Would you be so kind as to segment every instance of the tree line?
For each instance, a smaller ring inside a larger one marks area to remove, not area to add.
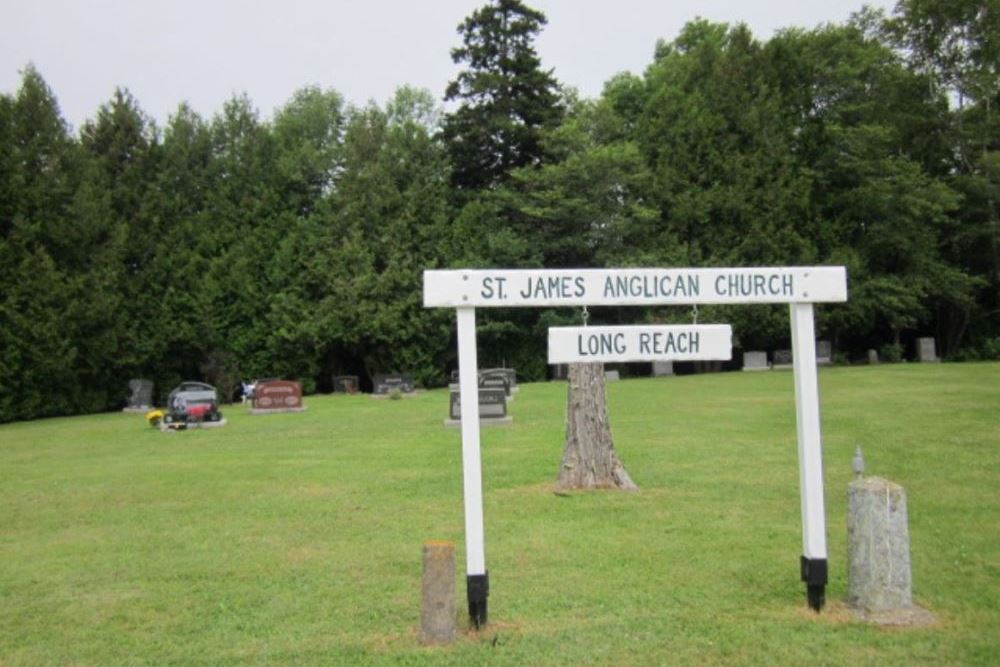
[[[902,0],[890,17],[866,8],[841,25],[785,30],[762,42],[744,26],[693,20],[671,41],[659,41],[644,73],[613,76],[597,99],[583,99],[544,68],[533,46],[546,16],[516,0],[492,0],[460,23],[453,58],[462,71],[446,90],[447,113],[428,92],[402,86],[387,104],[350,105],[334,90],[305,87],[266,120],[246,96],[234,96],[209,120],[182,104],[161,129],[127,90],[118,90],[74,135],[61,116],[55,95],[35,68],[26,66],[18,91],[0,97],[0,422],[110,409],[122,403],[129,377],[153,378],[162,394],[181,379],[205,379],[227,390],[241,377],[300,378],[307,392],[330,390],[332,375],[406,371],[426,386],[443,384],[455,363],[453,315],[422,308],[422,270],[449,267],[739,266],[833,264],[848,266],[849,302],[819,308],[817,327],[843,354],[857,357],[873,346],[891,360],[902,357],[916,335],[934,335],[944,357],[1000,358],[1000,126],[995,108],[1000,104],[1000,10],[979,0]],[[545,377],[545,328],[580,320],[570,309],[482,311],[479,353],[484,365],[513,365],[526,380]],[[730,322],[742,349],[787,347],[789,334],[785,307],[702,307],[700,322]],[[595,309],[590,322],[688,322],[693,314],[681,308]]]

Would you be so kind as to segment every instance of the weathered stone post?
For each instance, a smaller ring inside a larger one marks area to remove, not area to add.
[[[885,624],[903,625],[922,624],[934,619],[929,613],[913,605],[906,493],[902,486],[878,477],[859,478],[850,483],[848,490],[848,604],[865,620]]]
[[[456,623],[455,588],[455,548],[453,543],[442,541],[426,541],[423,546],[422,600],[420,641],[425,644],[441,644],[453,642]]]

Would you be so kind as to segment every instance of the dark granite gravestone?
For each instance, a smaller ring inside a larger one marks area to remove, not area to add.
[[[376,374],[373,379],[373,394],[378,395],[387,395],[394,391],[406,394],[415,392],[413,377],[409,374]]]
[[[127,400],[125,411],[132,412],[147,412],[153,405],[153,394],[154,384],[152,381],[143,379],[131,379],[128,384],[130,394]]]
[[[352,375],[333,376],[333,389],[334,393],[348,393],[352,394],[359,392],[359,380],[358,376]]]
[[[720,372],[722,369],[722,361],[718,360],[696,360],[692,362],[695,373],[707,373]]]
[[[773,354],[773,360],[772,367],[773,369],[792,368],[793,364],[793,356],[791,350],[776,350]]]
[[[518,392],[515,369],[509,368],[492,368],[490,369],[482,369],[480,372],[480,383],[484,375],[497,376],[501,376],[505,377],[511,391],[507,394]]]
[[[817,340],[815,344],[816,346],[816,361],[818,365],[828,365],[832,364],[832,345],[830,341],[824,340]]]
[[[167,405],[167,411],[176,409],[177,397],[182,394],[192,394],[197,398],[211,399],[218,402],[217,389],[213,386],[205,383],[194,381],[184,381],[168,394]]]
[[[480,371],[478,383],[480,389],[501,389],[504,393],[506,397],[510,397],[511,393],[511,386],[508,377],[506,373],[498,373],[494,370]]]
[[[450,382],[454,384],[460,383],[459,382],[459,372],[456,368],[456,370],[451,371],[450,378]]]
[[[512,421],[507,412],[507,405],[506,394],[502,388],[480,388],[479,393],[479,412],[480,422],[484,424],[497,423],[508,423]],[[459,391],[453,389],[450,393],[449,410],[449,419],[445,420],[446,425],[455,426],[461,424],[461,397]]]
[[[302,402],[302,392],[300,383],[291,381],[276,380],[257,384],[254,392],[252,406],[249,414],[266,414],[286,412],[300,412],[306,409]]]

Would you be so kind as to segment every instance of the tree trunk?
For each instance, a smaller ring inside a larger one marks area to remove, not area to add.
[[[557,490],[607,488],[637,491],[638,489],[618,459],[613,446],[606,406],[604,365],[600,363],[575,363],[569,365],[566,438],[564,452],[556,485]]]

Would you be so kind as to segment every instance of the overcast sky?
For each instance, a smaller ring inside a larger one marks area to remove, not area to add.
[[[128,87],[145,111],[163,125],[182,100],[208,119],[235,93],[246,92],[265,118],[285,103],[296,89],[313,84],[339,91],[350,103],[385,102],[400,84],[427,88],[439,99],[458,69],[450,60],[449,50],[460,43],[455,26],[486,0],[170,0],[0,0],[0,92],[15,93],[23,66],[32,61],[57,96],[65,119],[76,129],[112,96],[115,86]],[[641,74],[649,64],[657,38],[673,39],[686,22],[698,16],[714,21],[747,23],[758,38],[768,39],[776,29],[792,26],[811,28],[826,22],[843,23],[866,0],[528,0],[527,4],[545,12],[549,22],[536,42],[544,67],[554,69],[558,81],[575,87],[586,97],[598,96],[606,80],[621,70]],[[867,0],[868,4],[890,10],[895,0]]]

